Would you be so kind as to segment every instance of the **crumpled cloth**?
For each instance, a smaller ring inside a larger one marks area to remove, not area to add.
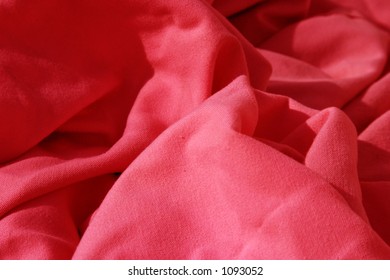
[[[390,66],[389,62],[390,2],[386,0],[214,0],[74,0],[1,0],[0,9],[0,258],[5,259],[390,259]]]

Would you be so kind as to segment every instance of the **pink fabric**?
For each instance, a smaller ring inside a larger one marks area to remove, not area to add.
[[[44,0],[38,1],[2,0],[0,7],[0,258],[7,259],[390,259],[390,74],[389,69],[390,3],[384,0],[269,0],[179,0],[80,0],[74,1]]]

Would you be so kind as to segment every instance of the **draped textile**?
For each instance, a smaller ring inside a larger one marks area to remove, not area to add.
[[[0,0],[0,258],[5,259],[390,259],[390,70],[389,66],[390,2],[383,0],[239,0],[74,0]]]

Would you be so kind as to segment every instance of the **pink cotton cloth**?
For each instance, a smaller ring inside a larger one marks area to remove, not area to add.
[[[390,259],[390,74],[389,70],[390,2],[382,0],[301,0],[297,1],[279,0],[157,0],[153,1],[123,0],[34,1],[6,0],[0,3],[0,258],[5,259]]]

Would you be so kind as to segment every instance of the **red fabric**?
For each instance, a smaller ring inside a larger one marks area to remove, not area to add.
[[[0,7],[0,258],[7,259],[390,259],[390,76],[389,67],[390,3],[384,0],[302,0],[297,1],[281,0],[207,0],[83,0],[71,1],[49,0],[2,0]]]

